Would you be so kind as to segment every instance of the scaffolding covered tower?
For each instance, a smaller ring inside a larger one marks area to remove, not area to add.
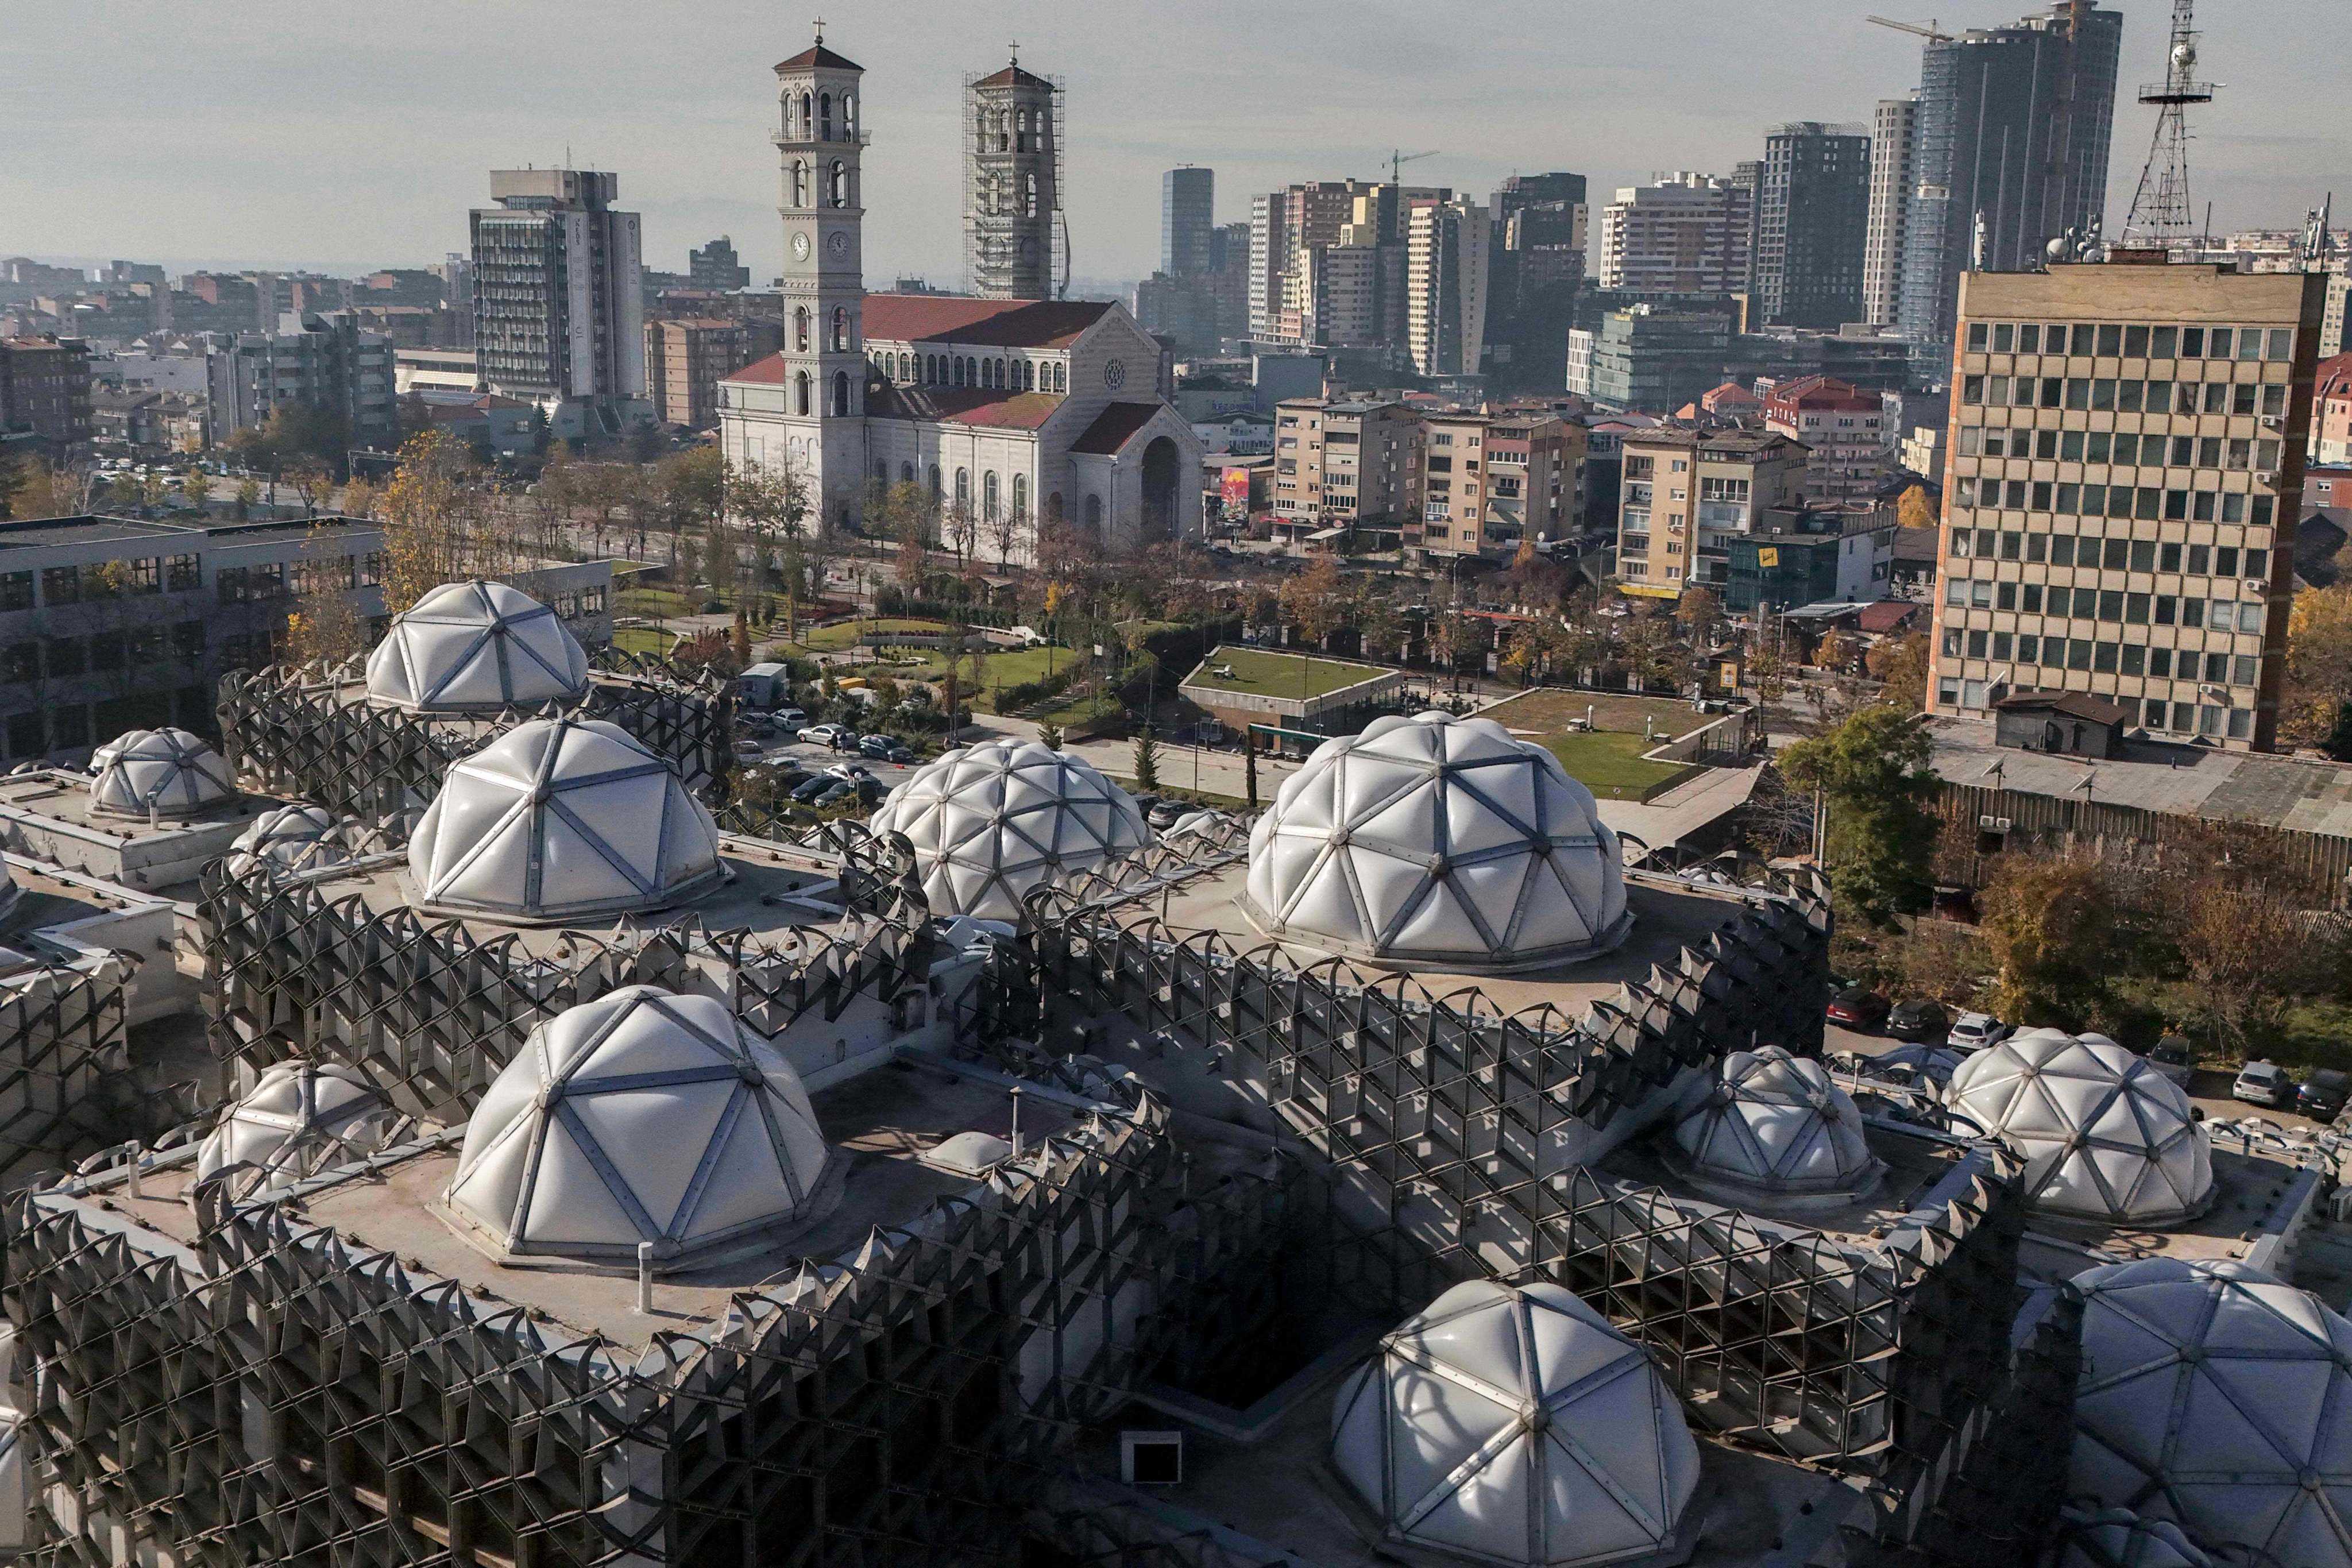
[[[1063,93],[1061,79],[1043,78],[1020,68],[1016,52],[1008,66],[990,75],[967,75],[963,120],[967,257],[972,294],[990,299],[1046,300],[1055,297],[1055,235],[1061,222]],[[1066,287],[1068,274],[1066,231],[1061,277]]]

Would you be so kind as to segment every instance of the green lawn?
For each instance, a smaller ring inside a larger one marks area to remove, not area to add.
[[[941,634],[950,629],[943,623],[932,620],[899,617],[885,617],[862,620],[849,620],[803,632],[798,643],[791,646],[795,653],[803,657],[815,652],[839,652],[856,645],[862,634],[895,632],[929,635]]]
[[[654,587],[625,587],[615,591],[615,610],[619,615],[656,618],[676,617],[699,612],[704,597],[698,595],[691,597],[676,590]]]
[[[622,651],[643,656],[667,657],[677,639],[677,634],[653,627],[624,626],[616,629],[614,636],[614,645]]]
[[[1510,729],[1542,735],[1567,731],[1570,721],[1590,719],[1600,731],[1630,731],[1638,739],[1647,718],[1660,740],[1684,735],[1721,717],[1695,712],[1687,701],[1621,693],[1612,694],[1577,689],[1537,688],[1483,710],[1480,715]]]
[[[1538,737],[1538,742],[1558,757],[1569,773],[1590,788],[1597,798],[1639,801],[1645,792],[1685,771],[1683,764],[1645,761],[1641,754],[1662,742],[1645,742],[1639,733],[1603,731],[1589,732],[1567,732]]]
[[[1222,645],[1211,652],[1184,683],[1215,689],[1275,697],[1313,698],[1388,672],[1375,667],[1327,658],[1307,658],[1302,655]],[[1232,676],[1213,675],[1210,671],[1230,666]]]
[[[1065,727],[1085,721],[1102,713],[1116,713],[1119,710],[1116,701],[1107,697],[1098,699],[1096,695],[1073,693],[1065,696],[1047,707],[1027,716],[1041,723],[1052,722]]]

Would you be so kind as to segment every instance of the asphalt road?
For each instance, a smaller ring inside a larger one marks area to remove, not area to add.
[[[2320,1127],[2327,1125],[2295,1112],[2236,1100],[2229,1095],[2233,1074],[2200,1069],[2189,1084],[2189,1097],[2192,1106],[2203,1109],[2208,1121],[2231,1121],[2250,1115],[2260,1116],[2288,1127]],[[1825,1026],[1824,1053],[1853,1052],[1874,1056],[1894,1048],[1905,1043],[1881,1034],[1863,1034],[1832,1023]]]

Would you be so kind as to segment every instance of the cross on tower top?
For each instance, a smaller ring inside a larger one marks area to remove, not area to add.
[[[1018,60],[1018,45],[1017,39],[1010,42],[1009,48],[1012,63],[1017,66]]]
[[[826,23],[821,16],[814,19],[814,25],[815,43],[821,46],[824,40],[824,28]]]

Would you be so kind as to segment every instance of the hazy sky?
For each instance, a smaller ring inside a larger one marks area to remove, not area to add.
[[[803,48],[817,8],[721,0],[416,0],[362,6],[339,0],[0,0],[0,255],[328,268],[429,262],[467,244],[466,209],[487,201],[488,168],[562,161],[620,172],[623,204],[645,214],[646,265],[683,270],[688,247],[726,231],[762,283],[777,268],[774,61]],[[1301,179],[1376,176],[1390,148],[1440,153],[1409,166],[1412,179],[1481,194],[1511,171],[1582,171],[1598,200],[1657,169],[1718,171],[1759,153],[1764,127],[1783,120],[1867,121],[1874,100],[1916,86],[1920,40],[1863,22],[1870,9],[1914,14],[1914,0],[1010,0],[988,6],[923,0],[848,0],[826,9],[828,43],[866,66],[869,285],[906,270],[960,287],[957,95],[964,71],[995,69],[1017,37],[1025,67],[1066,79],[1069,216],[1080,279],[1132,279],[1157,261],[1160,172],[1181,162],[1216,170],[1219,221],[1246,219],[1250,193]],[[2191,190],[2220,228],[2293,226],[2334,184],[2352,224],[2352,133],[2346,122],[2347,0],[2204,0],[2204,68],[2227,89],[2195,121]],[[2161,70],[2168,4],[2125,0],[2125,60],[2110,192],[2111,223],[2127,207],[2153,121],[2130,95]],[[1937,2],[1946,27],[2013,21],[2020,4]]]

